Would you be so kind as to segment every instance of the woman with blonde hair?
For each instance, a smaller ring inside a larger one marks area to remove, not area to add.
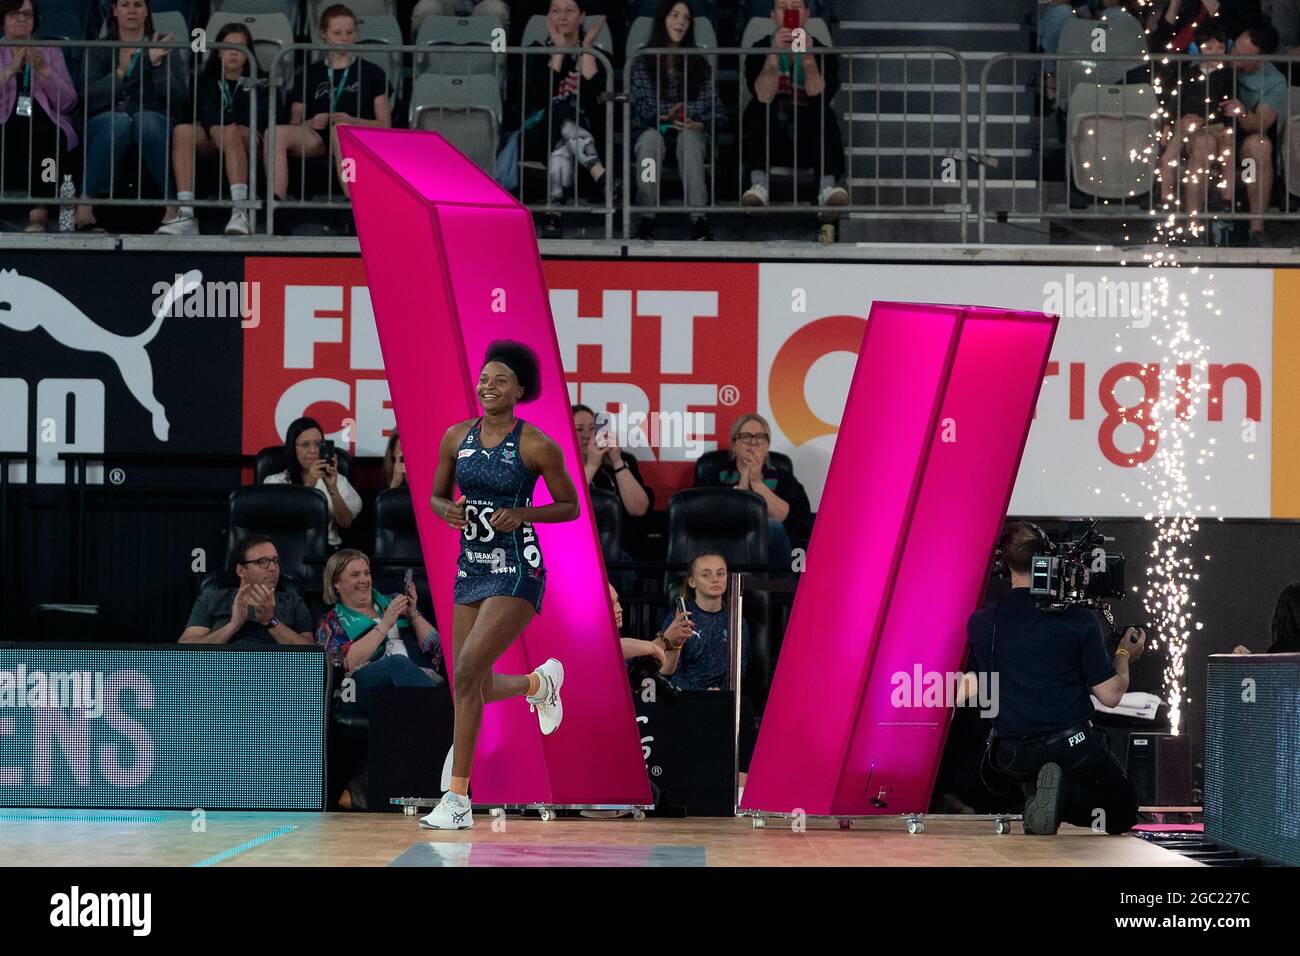
[[[376,686],[438,686],[443,684],[441,643],[434,625],[423,616],[417,605],[417,591],[412,583],[403,594],[385,596],[373,587],[368,556],[357,549],[340,549],[327,560],[322,578],[325,601],[332,606],[317,626],[316,641],[325,647],[327,654],[355,680],[356,696],[353,710],[367,712],[370,693]]]
[[[770,453],[772,429],[764,417],[755,413],[740,415],[731,426],[729,440],[730,462],[717,475],[715,486],[747,490],[759,495],[766,502],[769,519],[769,564],[790,567],[793,540],[806,541],[811,532],[812,514],[806,491],[791,471],[779,468],[773,463]]]

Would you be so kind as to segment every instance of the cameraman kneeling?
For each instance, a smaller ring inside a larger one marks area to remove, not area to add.
[[[968,623],[968,637],[978,670],[999,673],[1000,695],[987,755],[991,765],[1019,780],[1026,797],[1024,823],[1027,834],[1055,834],[1061,821],[1084,827],[1101,826],[1111,835],[1128,831],[1138,819],[1136,790],[1109,749],[1104,733],[1090,724],[1093,711],[1089,690],[1106,706],[1117,706],[1129,686],[1129,663],[1141,655],[1146,637],[1138,628],[1129,628],[1113,658],[1107,653],[1100,618],[1086,607],[1072,606],[1057,610],[1043,609],[1029,591],[1031,558],[1041,550],[1040,532],[1024,522],[1007,526],[999,545],[1011,575],[1012,591],[1006,597],[974,613]]]

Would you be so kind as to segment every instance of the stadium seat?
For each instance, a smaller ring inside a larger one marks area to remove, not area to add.
[[[48,0],[41,4],[41,26],[33,33],[36,38],[47,39],[64,38],[72,40],[87,39],[91,34],[91,26],[94,20],[94,7],[83,0]],[[72,51],[64,50],[65,59],[72,59]]]
[[[384,15],[396,17],[396,0],[347,0],[346,5],[358,18],[376,15]],[[339,0],[310,0],[308,7],[308,16],[306,33],[312,42],[318,41],[320,15],[325,9]]]
[[[490,75],[464,76],[445,76],[425,73],[416,79],[411,99],[410,128],[437,131],[484,170],[491,171],[496,158],[502,109],[500,90],[494,77]]]
[[[256,456],[254,468],[254,484],[261,484],[270,476],[284,471],[286,467],[283,446],[277,445],[262,449]],[[341,448],[336,448],[337,466],[340,474],[346,477],[350,475],[350,460],[348,452]]]
[[[282,13],[292,23],[297,19],[300,3],[296,0],[211,0],[211,13],[248,14],[259,15],[273,13]]]
[[[422,21],[415,42],[417,46],[490,46],[496,29],[500,29],[500,23],[493,17],[480,16],[462,17],[429,16]],[[504,64],[504,56],[472,53],[421,52],[416,55],[415,67],[417,74],[431,73],[449,76],[461,76],[477,74],[501,74]]]
[[[160,14],[170,12],[180,13],[187,25],[194,22],[197,5],[194,0],[150,0],[149,7],[157,32],[164,34],[171,31],[163,29],[158,19]],[[182,35],[178,33],[176,38],[181,39]],[[188,37],[188,28],[185,36]]]
[[[671,563],[688,561],[694,554],[706,549],[718,552],[730,563],[763,564],[767,559],[767,508],[762,498],[755,493],[719,488],[692,488],[676,493],[668,504],[667,561]]]
[[[1300,113],[1291,113],[1283,126],[1283,140],[1282,159],[1285,184],[1288,193],[1293,196],[1300,196],[1300,125]]]
[[[319,590],[320,569],[328,554],[328,504],[324,496],[312,488],[281,485],[254,485],[231,492],[229,499],[226,566],[233,567],[233,550],[238,540],[246,534],[261,533],[272,537],[280,555],[282,573],[295,576],[304,583],[305,590]]]
[[[717,484],[719,474],[726,467],[730,457],[730,451],[720,449],[704,453],[696,460],[694,481],[696,486],[713,486]],[[790,457],[780,452],[769,452],[769,457],[773,465],[779,470],[793,475],[793,466]]]
[[[1096,84],[1109,85],[1121,83],[1127,71],[1143,64],[1142,57],[1146,50],[1145,34],[1135,18],[1121,10],[1111,10],[1101,20],[1084,20],[1078,18],[1067,20],[1060,36],[1057,55],[1065,58],[1057,60],[1057,107],[1066,112],[1072,92],[1079,84]],[[1134,54],[1134,60],[1090,60],[1085,57],[1095,52],[1094,30],[1105,30],[1105,52],[1109,54]],[[1069,60],[1070,55],[1086,58]]]
[[[215,38],[222,27],[229,23],[236,22],[246,26],[253,38],[260,73],[265,75],[269,73],[280,50],[294,43],[294,34],[290,19],[284,13],[245,14],[226,12],[214,12],[207,23],[207,36]],[[286,82],[291,79],[293,72],[291,63],[286,71]]]
[[[1148,194],[1154,181],[1155,165],[1145,151],[1152,149],[1158,151],[1155,92],[1151,85],[1119,85],[1079,84],[1072,92],[1067,147],[1069,167],[1074,184],[1085,195],[1108,199],[1129,199]]]
[[[528,46],[536,42],[544,44],[548,36],[546,25],[546,17],[542,15],[533,15],[526,25],[520,42],[520,46]],[[613,58],[614,41],[608,30],[602,30],[593,45],[611,59]],[[597,15],[589,15],[584,18],[583,28],[585,32],[593,27]]]
[[[416,565],[422,566],[423,559],[412,499],[408,486],[382,490],[375,500],[374,537],[371,555],[375,560],[396,561],[409,561]]]
[[[610,490],[601,488],[591,488],[593,512],[599,536],[602,554],[606,562],[616,562],[624,560],[623,550],[623,508],[618,495]]]

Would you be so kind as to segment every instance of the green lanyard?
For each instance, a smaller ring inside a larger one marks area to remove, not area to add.
[[[227,112],[233,113],[234,100],[234,96],[230,91],[226,80],[222,77],[219,81],[223,105],[223,115]]]
[[[351,64],[343,69],[341,77],[337,88],[334,87],[334,71],[333,67],[327,67],[329,75],[329,84],[331,91],[331,105],[330,110],[331,114],[336,112],[337,104],[348,78],[348,74]]]
[[[123,80],[129,80],[133,73],[136,66],[140,60],[142,54],[142,50],[136,50],[132,58],[127,71]]]
[[[30,78],[31,70],[30,62],[24,65],[22,86],[21,91],[24,94],[30,93],[31,88],[31,82]]]

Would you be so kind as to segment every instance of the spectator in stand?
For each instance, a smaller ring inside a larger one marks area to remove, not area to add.
[[[1051,0],[1051,5],[1041,14],[1038,25],[1038,38],[1040,51],[1049,54],[1057,53],[1060,37],[1066,23],[1076,16],[1074,8],[1077,0]],[[1054,102],[1056,98],[1056,66],[1054,60],[1045,60],[1043,66],[1045,81],[1045,93],[1048,100]]]
[[[668,144],[672,144],[683,183],[685,203],[689,206],[706,206],[710,202],[704,167],[710,152],[710,134],[724,123],[726,113],[717,92],[708,57],[687,55],[643,57],[635,61],[631,77],[632,129],[636,159],[637,203],[644,206],[660,204],[660,188]],[[647,48],[697,49],[692,14],[686,0],[663,0],[656,12]],[[691,213],[691,239],[706,240],[713,238],[706,214]],[[646,241],[654,238],[655,216],[642,217],[636,237]],[[653,177],[648,181],[643,172],[653,162]]]
[[[441,644],[435,627],[420,612],[414,583],[403,594],[383,595],[373,587],[369,559],[362,551],[344,548],[330,556],[323,573],[324,601],[333,606],[322,618],[316,630],[316,642],[325,648],[332,661],[356,681],[355,702],[344,702],[358,712],[367,712],[371,693],[376,686],[404,686],[431,687],[444,685]]]
[[[598,428],[594,411],[586,405],[577,404],[572,407],[575,428],[583,455],[587,479],[590,487],[606,489],[617,494],[627,517],[642,517],[652,509],[653,495],[641,477],[635,457],[622,451],[615,436],[608,427]]]
[[[280,200],[286,199],[289,179],[289,158],[322,157],[328,154],[333,156],[344,193],[348,194],[348,179],[343,175],[337,128],[344,125],[390,128],[389,85],[383,69],[346,51],[328,52],[322,59],[311,62],[294,85],[288,125],[277,125],[273,177],[274,195]],[[322,12],[319,24],[319,37],[324,43],[339,46],[356,42],[356,17],[346,5],[332,4]]]
[[[170,158],[176,121],[188,113],[187,64],[186,52],[162,47],[91,48],[86,52],[84,88],[86,92],[86,179],[83,196],[90,200],[110,197],[111,190],[127,176],[120,167],[128,147],[137,146],[143,166],[166,197],[171,198]],[[109,10],[106,40],[170,42],[176,39],[172,34],[160,35],[155,31],[147,0],[114,0]],[[192,192],[176,193],[181,208],[169,207],[164,218],[165,227],[181,219],[194,219]],[[77,207],[78,230],[98,230],[91,203]]]
[[[294,592],[276,592],[280,574],[280,558],[272,539],[266,535],[252,534],[240,539],[235,548],[235,572],[240,582],[238,588],[206,589],[200,592],[178,643],[245,645],[312,644],[311,615],[301,598]]]
[[[769,564],[790,567],[793,539],[806,540],[811,532],[812,519],[810,503],[805,489],[793,475],[775,467],[770,458],[771,429],[764,417],[756,414],[745,414],[736,419],[731,426],[729,445],[732,463],[718,474],[718,485],[754,492],[764,499],[768,511]]]
[[[655,640],[665,648],[665,661],[661,671],[678,690],[722,690],[728,682],[730,646],[729,620],[723,601],[728,588],[728,570],[725,558],[718,553],[704,552],[694,556],[690,563],[681,593],[686,602],[686,614],[676,610],[665,618]],[[742,621],[742,677],[747,669],[749,658],[749,631],[747,622]]]
[[[1166,108],[1170,116],[1176,117],[1176,124],[1165,124],[1162,134],[1168,141],[1156,171],[1165,203],[1176,203],[1180,168],[1185,156],[1191,164],[1183,178],[1187,209],[1199,212],[1204,210],[1210,167],[1231,148],[1231,132],[1221,112],[1221,104],[1232,97],[1233,71],[1223,62],[1212,59],[1227,52],[1227,36],[1217,24],[1211,22],[1199,28],[1194,41],[1203,59],[1189,70],[1181,64],[1182,81],[1165,82]],[[1203,155],[1201,136],[1213,138],[1212,154]]]
[[[805,30],[809,15],[803,0],[774,0],[772,12],[776,33],[757,42],[752,49],[772,48],[767,56],[751,55],[744,58],[745,82],[753,96],[742,117],[742,147],[750,185],[741,198],[744,206],[760,207],[768,204],[771,167],[776,166],[814,167],[819,175],[818,202],[823,207],[847,205],[850,197],[842,184],[845,168],[845,155],[838,118],[830,105],[840,85],[837,57],[816,52],[814,38]],[[796,41],[802,41],[804,53],[795,52]],[[800,34],[785,23],[797,21]]]
[[[3,153],[0,157],[0,191],[22,191],[35,198],[55,198],[63,174],[71,170],[66,155],[79,144],[72,117],[79,98],[60,49],[52,47],[0,47],[0,136],[3,140]],[[39,10],[34,0],[0,0],[0,16],[5,41],[27,41],[39,26]],[[25,232],[45,232],[48,225],[48,210],[43,204],[31,207]],[[55,178],[49,180],[43,174],[47,159],[56,160]]]
[[[1260,0],[1170,0],[1163,13],[1158,11],[1147,19],[1148,47],[1151,52],[1186,52],[1194,39],[1196,31],[1203,24],[1216,23],[1228,37],[1237,37],[1245,30],[1262,25],[1265,21],[1260,8]]]
[[[588,52],[577,55],[556,53],[551,55],[531,54],[525,56],[522,87],[523,104],[507,106],[506,117],[524,116],[518,150],[521,161],[544,162],[548,170],[548,202],[562,203],[571,189],[584,189],[590,194],[598,193],[603,202],[607,169],[599,154],[605,138],[605,106],[598,101],[606,86],[606,73],[602,63]],[[551,0],[547,17],[547,40],[530,46],[591,49],[606,23],[600,18],[589,32],[583,28],[584,10],[582,0]],[[544,221],[542,238],[558,238],[562,232],[558,214],[548,214]]]
[[[1237,38],[1232,53],[1260,57],[1256,60],[1236,62],[1236,98],[1224,100],[1219,108],[1225,118],[1235,122],[1236,154],[1239,160],[1233,167],[1240,170],[1239,162],[1252,162],[1254,173],[1245,184],[1251,214],[1257,216],[1268,210],[1274,179],[1275,142],[1288,111],[1289,89],[1285,78],[1275,66],[1263,59],[1276,51],[1278,40],[1276,31],[1267,25],[1244,30]],[[1216,146],[1215,138],[1204,132],[1195,137],[1190,147],[1193,169],[1206,168]],[[1249,246],[1256,247],[1268,246],[1263,218],[1251,218],[1249,225]]]
[[[655,662],[661,669],[666,662],[667,646],[659,634],[653,641],[621,636],[624,623],[623,611],[616,588],[610,583],[609,592],[614,612],[616,627],[620,633],[620,644],[623,656],[626,661],[646,659]],[[683,641],[688,634],[680,634]]]
[[[407,482],[407,475],[401,443],[398,433],[395,429],[389,437],[383,461],[384,488],[389,489],[406,486]]]
[[[347,478],[338,471],[336,457],[321,458],[323,431],[314,419],[305,417],[295,420],[289,427],[285,438],[284,459],[290,465],[285,471],[268,476],[264,484],[291,484],[313,487],[327,498],[329,510],[328,540],[331,547],[338,548],[342,542],[340,529],[347,529],[362,509],[362,500]]]
[[[230,188],[231,200],[248,200],[250,138],[260,138],[266,129],[269,106],[267,88],[261,85],[252,93],[239,87],[241,79],[249,74],[248,58],[241,50],[227,49],[210,56],[196,83],[196,122],[176,126],[173,165],[178,188],[182,194],[193,189],[196,157],[220,157]],[[215,42],[237,44],[253,50],[253,39],[247,27],[238,23],[227,23],[219,32]],[[233,209],[224,231],[226,235],[250,235],[252,226],[249,210]],[[196,219],[178,219],[158,231],[171,234],[194,234],[198,232]],[[251,130],[252,95],[257,97],[257,131]]]
[[[410,35],[413,41],[418,34],[421,23],[429,16],[463,17],[470,16],[495,16],[508,31],[511,13],[510,4],[501,0],[420,0],[415,5],[411,15]]]

